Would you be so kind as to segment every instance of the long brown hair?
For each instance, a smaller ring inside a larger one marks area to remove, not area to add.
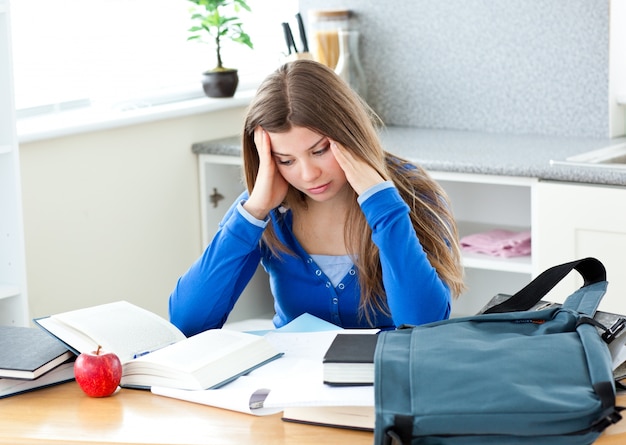
[[[259,157],[254,141],[254,129],[259,126],[271,133],[287,132],[294,126],[307,128],[338,142],[378,171],[384,179],[393,181],[403,199],[411,209],[410,216],[417,235],[431,263],[456,298],[464,288],[457,229],[446,194],[424,169],[388,153],[383,149],[378,136],[378,128],[383,124],[370,107],[341,79],[331,70],[322,64],[307,60],[297,60],[281,66],[262,83],[249,107],[244,125],[243,144],[244,175],[247,187],[251,193],[259,168]],[[361,311],[369,321],[373,309],[389,313],[382,281],[382,273],[378,249],[371,239],[371,230],[357,202],[355,191],[344,230],[345,243],[357,269],[361,291]],[[278,240],[271,224],[265,230],[262,240],[272,252],[290,252]],[[295,212],[305,204],[301,193],[290,186],[284,205]]]

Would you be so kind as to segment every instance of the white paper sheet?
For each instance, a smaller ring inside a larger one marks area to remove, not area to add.
[[[263,384],[256,379],[248,376],[243,376],[220,389],[191,391],[161,387],[152,387],[151,390],[153,394],[164,396],[234,411],[260,416],[275,414],[283,410],[280,407],[266,408],[258,404],[263,402],[269,390],[268,388],[262,388]]]
[[[374,406],[374,386],[330,386],[323,383],[323,367],[320,361],[301,360],[292,369],[292,373],[284,376],[280,384],[272,388],[264,402],[264,408],[283,408],[297,406]]]

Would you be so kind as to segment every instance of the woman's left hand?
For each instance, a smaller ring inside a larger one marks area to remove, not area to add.
[[[344,146],[335,141],[331,140],[330,145],[332,151],[338,163],[343,170],[349,183],[358,195],[360,195],[369,188],[379,183],[385,182],[383,178],[375,169],[365,162],[355,157],[350,151],[346,150]]]

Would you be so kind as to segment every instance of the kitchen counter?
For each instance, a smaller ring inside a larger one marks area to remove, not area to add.
[[[614,169],[557,165],[551,165],[550,160],[563,160],[570,156],[601,148],[626,142],[626,138],[604,139],[553,137],[530,135],[515,135],[446,130],[436,130],[407,127],[389,126],[380,131],[384,147],[389,151],[419,164],[428,170],[435,171],[492,175],[532,177],[542,179],[573,182],[613,185],[626,185],[626,169]],[[192,151],[197,154],[208,154],[232,156],[241,156],[240,136],[192,144]]]

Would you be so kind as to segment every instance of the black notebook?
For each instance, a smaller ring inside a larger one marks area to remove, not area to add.
[[[323,371],[324,383],[331,385],[372,385],[374,382],[374,354],[378,337],[376,334],[343,334],[339,333],[335,338],[329,347],[323,359]]]
[[[35,379],[50,371],[74,356],[72,352],[60,341],[40,329],[27,327],[7,326],[0,326],[0,378],[5,378],[31,380]]]

